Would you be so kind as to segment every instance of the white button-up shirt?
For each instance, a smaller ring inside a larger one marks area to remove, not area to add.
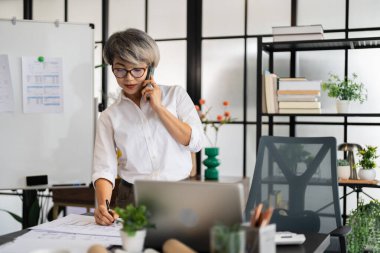
[[[114,181],[117,174],[126,181],[132,183],[137,179],[149,179],[179,181],[189,176],[192,167],[191,152],[197,152],[202,148],[204,135],[201,122],[192,100],[184,89],[178,86],[169,86],[159,85],[162,95],[161,104],[181,121],[187,123],[191,128],[191,137],[189,145],[185,146],[177,142],[169,133],[157,115],[152,109],[148,101],[141,100],[139,107],[122,93],[117,101],[101,113],[97,123],[92,178],[93,182],[100,178],[108,179],[114,186]],[[121,156],[117,160],[116,150],[121,151]]]

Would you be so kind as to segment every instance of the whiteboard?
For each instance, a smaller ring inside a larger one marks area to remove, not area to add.
[[[94,45],[93,28],[88,24],[82,24],[18,20],[14,21],[0,19],[0,54],[8,55],[14,98],[14,110],[10,112],[0,112],[0,189],[21,189],[26,187],[26,176],[48,175],[48,184],[68,184],[89,183],[91,179],[92,158],[94,141],[95,113],[93,84],[94,56]],[[63,113],[23,113],[23,102],[21,58],[26,56],[31,57],[62,57],[63,97]]]

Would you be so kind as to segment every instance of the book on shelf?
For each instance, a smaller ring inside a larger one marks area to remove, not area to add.
[[[322,81],[320,80],[294,80],[290,81],[284,80],[279,80],[279,90],[320,90]]]
[[[293,109],[297,108],[304,109],[310,109],[321,108],[321,102],[317,101],[318,102],[296,102],[292,101],[290,102],[279,102],[279,108],[282,109]]]
[[[277,92],[278,95],[313,95],[320,96],[320,89],[316,90],[283,90],[279,89]]]
[[[278,80],[281,81],[303,81],[308,80],[304,77],[279,77]]]
[[[274,74],[269,72],[270,71],[265,71],[264,78],[264,85],[263,89],[265,89],[265,91],[266,109],[267,113],[277,113],[278,111],[277,91],[277,75]]]
[[[305,101],[320,101],[320,96],[316,95],[300,95],[296,94],[298,95],[278,95],[278,100],[279,102],[292,101],[300,102]]]
[[[301,109],[303,108],[280,108],[279,111],[280,115],[281,113],[286,114],[320,114],[322,112],[321,109],[321,108]]]
[[[273,42],[278,42],[291,41],[295,41],[314,40],[323,40],[324,38],[323,34],[317,33],[312,33],[308,34],[297,34],[279,35],[274,35],[273,38]]]
[[[262,113],[267,113],[266,97],[265,92],[265,78],[262,78],[262,93],[261,91],[262,95],[261,97],[262,99]]]
[[[272,27],[272,34],[275,35],[279,35],[298,34],[304,34],[313,33],[311,34],[318,33],[323,34],[323,29],[322,25],[318,24],[314,24],[316,25],[311,25],[291,26],[278,26]]]

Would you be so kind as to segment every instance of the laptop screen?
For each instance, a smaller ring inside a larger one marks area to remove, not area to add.
[[[135,181],[135,195],[136,203],[146,205],[151,215],[150,219],[151,223],[155,224],[155,228],[148,229],[145,245],[146,248],[150,248],[161,249],[163,244],[166,240],[174,238],[182,242],[192,248],[198,251],[209,251],[210,228],[216,224],[222,224],[227,225],[240,224],[243,220],[243,185],[239,183],[226,183],[210,182],[188,181],[171,182],[165,181],[147,181]]]

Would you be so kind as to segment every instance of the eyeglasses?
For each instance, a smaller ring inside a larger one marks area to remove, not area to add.
[[[114,74],[117,78],[122,78],[126,77],[128,73],[130,73],[132,77],[137,78],[141,78],[144,74],[147,68],[134,68],[129,70],[122,68],[113,68],[112,70]]]

